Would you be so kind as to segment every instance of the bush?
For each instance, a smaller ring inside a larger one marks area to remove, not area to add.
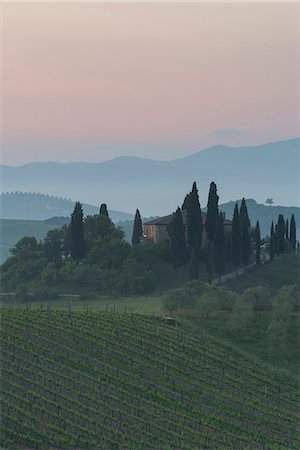
[[[249,327],[253,319],[253,305],[246,303],[240,298],[235,304],[228,323],[228,327],[231,332],[241,333],[244,328]]]
[[[29,295],[27,286],[24,284],[19,284],[16,288],[15,295],[17,299],[24,303],[29,301],[30,296]]]
[[[188,290],[184,288],[181,288],[170,291],[164,296],[163,301],[163,307],[171,313],[180,309],[191,309],[196,307],[197,303],[197,297],[193,294],[191,290]]]
[[[250,288],[244,291],[242,295],[242,300],[246,303],[253,306],[254,310],[256,311],[260,310],[269,309],[271,305],[271,298],[269,289],[259,286],[254,288]]]

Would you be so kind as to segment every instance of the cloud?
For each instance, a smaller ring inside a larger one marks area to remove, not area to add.
[[[233,137],[241,135],[244,131],[240,129],[225,128],[223,129],[218,129],[211,132],[210,135],[215,137],[224,138],[229,137]]]

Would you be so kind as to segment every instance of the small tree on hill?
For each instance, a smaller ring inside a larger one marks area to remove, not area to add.
[[[291,246],[293,252],[295,252],[296,244],[296,226],[294,214],[291,216],[290,229],[290,234],[289,238]]]
[[[102,203],[100,207],[100,209],[99,214],[101,215],[105,215],[103,216],[109,217],[107,207],[108,206],[104,203]]]
[[[71,257],[76,261],[81,260],[85,255],[84,229],[83,220],[83,215],[82,206],[80,202],[76,202],[73,212],[71,216],[70,233],[70,243]]]
[[[136,245],[140,243],[141,238],[143,235],[143,230],[141,216],[139,211],[137,208],[135,215],[133,231],[132,238],[132,245]]]
[[[259,265],[260,265],[261,261],[261,237],[259,221],[257,221],[255,231],[255,240],[256,258],[256,264]]]
[[[265,203],[269,205],[270,207],[274,202],[272,198],[267,198],[269,199],[266,199]]]

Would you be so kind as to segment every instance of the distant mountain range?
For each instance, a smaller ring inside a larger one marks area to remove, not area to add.
[[[75,202],[69,199],[36,193],[11,192],[11,193],[0,194],[0,218],[5,219],[39,220],[43,220],[55,217],[70,217],[70,215],[74,209]],[[132,220],[135,216],[122,212],[109,210],[109,214],[113,222],[128,220]],[[99,207],[83,203],[83,209],[84,215],[91,215],[99,213]]]
[[[79,201],[98,205],[103,202],[114,209],[134,213],[136,208],[139,208],[143,216],[162,215],[174,210],[181,204],[186,194],[191,188],[192,182],[196,180],[199,191],[201,205],[206,207],[209,185],[212,180],[216,182],[222,203],[243,196],[253,198],[262,203],[269,197],[274,199],[275,204],[299,206],[299,162],[300,138],[272,143],[254,147],[243,147],[235,148],[223,146],[215,146],[198,152],[187,157],[169,161],[161,161],[132,157],[122,157],[99,163],[33,163],[15,167],[1,165],[2,191],[23,191],[47,193],[51,192],[54,195],[69,197]],[[58,215],[55,211],[52,215]]]

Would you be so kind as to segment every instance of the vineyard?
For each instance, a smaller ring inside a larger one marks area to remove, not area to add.
[[[196,336],[183,330],[180,326],[173,327],[164,323],[158,318],[132,314],[92,311],[87,308],[82,311],[57,311],[46,308],[32,310],[28,308],[2,308],[1,327],[1,386],[2,394],[0,447],[6,449],[24,448],[35,449],[119,449],[219,448],[252,449],[300,449],[299,416],[299,397],[296,387],[288,380],[256,364],[229,347],[222,346],[204,334]]]

